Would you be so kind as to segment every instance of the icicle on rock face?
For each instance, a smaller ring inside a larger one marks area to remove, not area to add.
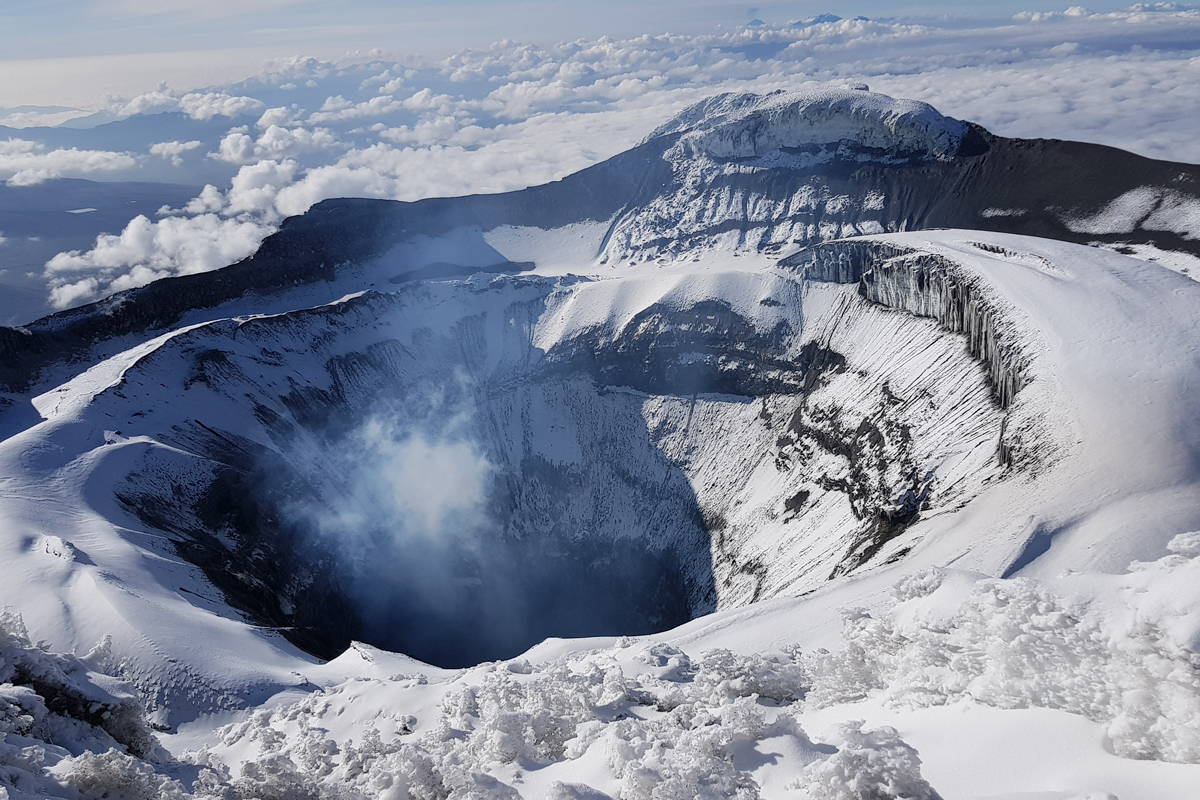
[[[1005,334],[1006,326],[984,292],[977,277],[969,274],[949,259],[934,254],[875,240],[861,239],[824,243],[804,250],[782,261],[782,265],[802,270],[806,278],[831,283],[858,283],[859,294],[867,299],[888,307],[935,319],[949,331],[966,335],[968,352],[986,364],[996,398],[1002,408],[1007,408],[1016,394],[1028,381],[1026,374],[1027,358]]]

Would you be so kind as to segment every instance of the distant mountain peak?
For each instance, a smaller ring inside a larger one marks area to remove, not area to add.
[[[680,147],[689,155],[705,155],[719,160],[760,158],[780,153],[811,156],[823,160],[848,157],[854,160],[914,160],[950,158],[959,153],[970,128],[965,122],[945,116],[924,102],[898,99],[859,88],[823,87],[811,89],[772,92],[767,94],[723,93],[689,106],[652,133],[648,139],[682,133]]]

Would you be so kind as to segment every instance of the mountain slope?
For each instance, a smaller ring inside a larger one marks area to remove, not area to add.
[[[1194,672],[1200,625],[1188,604],[1200,518],[1200,434],[1190,410],[1200,388],[1200,284],[1161,266],[1080,242],[1154,243],[1194,251],[1195,170],[1071,143],[1005,141],[920,104],[841,89],[809,95],[720,96],[687,110],[632,151],[557,183],[505,195],[403,202],[331,200],[290,221],[249,260],[213,273],[163,281],[0,334],[6,389],[0,445],[0,605],[18,609],[32,636],[61,651],[87,652],[103,640],[104,665],[138,691],[177,755],[197,740],[213,749],[162,771],[253,795],[255,785],[405,796],[785,796],[796,778],[805,792],[855,776],[891,784],[884,797],[937,797],[913,750],[894,732],[848,728],[811,740],[800,725],[898,714],[935,752],[934,773],[952,783],[954,711],[907,717],[904,708],[964,704],[971,731],[987,731],[995,708],[1025,708],[1012,722],[1020,737],[1044,723],[1088,757],[1082,777],[1117,776],[1126,799],[1134,773],[1093,759],[1102,739],[1114,757],[1152,759],[1143,786],[1183,798],[1200,753],[1189,733],[1200,693]],[[1064,800],[1081,785],[1049,787],[1041,777],[1011,790]]]
[[[441,559],[404,520],[420,505],[389,506],[390,484],[370,490],[373,473],[406,468],[407,442],[466,447],[465,463],[485,462],[476,504],[447,511],[465,531],[457,541],[482,560],[457,564],[445,579],[478,581],[478,601],[514,616],[510,654],[550,633],[605,629],[591,598],[613,590],[583,579],[605,557],[616,574],[636,576],[618,593],[633,605],[612,613],[672,624],[695,614],[816,587],[830,578],[903,558],[907,565],[953,563],[993,574],[1053,573],[1064,567],[1113,569],[1158,554],[1172,533],[1200,525],[1194,462],[1200,444],[1178,414],[1197,389],[1196,325],[1189,321],[1200,285],[1151,264],[1085,247],[980,232],[897,235],[824,244],[799,258],[800,270],[679,273],[596,281],[520,277],[422,283],[388,294],[368,293],[315,309],[187,327],[106,361],[32,402],[44,421],[0,444],[8,493],[6,524],[31,536],[10,542],[8,557],[45,575],[33,542],[53,531],[87,555],[54,568],[61,575],[42,589],[12,582],[13,597],[46,594],[34,607],[60,610],[28,624],[59,647],[86,649],[124,617],[144,689],[175,715],[196,704],[233,702],[267,678],[263,668],[297,658],[276,636],[244,626],[226,603],[316,652],[333,655],[354,635],[452,661],[480,657],[479,649],[436,655],[392,626],[371,632],[380,615],[419,609],[408,588],[362,605],[353,585],[380,586]],[[387,523],[363,543],[374,556],[398,546],[386,580],[356,551],[327,545],[377,521],[316,517],[295,498],[312,494],[328,509],[367,507]],[[577,568],[578,628],[558,629],[534,612],[551,583]],[[419,612],[445,631],[483,613],[469,604]],[[181,615],[214,630],[204,656],[175,634]],[[993,350],[973,354],[956,331],[951,295],[974,311],[956,326]],[[110,584],[104,575],[121,576],[111,611],[86,600]],[[852,263],[847,286],[827,283],[830,263]],[[507,559],[532,589],[511,598]],[[646,585],[675,586],[675,601],[638,593]],[[160,652],[191,675],[164,679]],[[626,542],[625,555],[591,549],[597,542]],[[64,585],[77,586],[78,602],[60,605]],[[200,568],[160,560],[173,551]],[[385,425],[361,440],[364,419]],[[536,542],[544,556],[523,555],[524,542]],[[1116,473],[1117,459],[1139,465]],[[421,585],[416,573],[396,585]]]
[[[301,285],[314,287],[304,303],[406,278],[529,269],[530,255],[554,254],[541,267],[564,270],[562,235],[568,235],[571,270],[604,273],[623,264],[683,260],[728,249],[771,256],[791,247],[849,235],[941,227],[963,227],[1131,247],[1152,246],[1192,256],[1200,255],[1195,234],[1200,193],[1200,167],[1147,159],[1108,147],[1063,141],[1006,139],[942,116],[928,107],[852,89],[829,92],[723,96],[686,110],[638,147],[554,183],[503,194],[402,202],[353,199],[328,200],[286,223],[249,259],[213,274],[172,278],[30,324],[22,332],[0,328],[0,383],[12,389],[29,388],[31,379],[53,362],[87,353],[98,340],[170,326],[197,309],[218,309],[251,291],[261,298],[245,306],[263,311],[264,299]],[[916,132],[892,153],[876,146],[891,120],[911,111],[919,106],[921,123],[936,131],[937,144],[922,151]],[[762,151],[751,158],[731,152],[708,152],[702,142],[724,138]],[[876,126],[864,111],[829,125],[858,102],[885,121]],[[796,131],[788,119],[820,118]]]

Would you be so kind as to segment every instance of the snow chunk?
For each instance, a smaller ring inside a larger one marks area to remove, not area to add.
[[[831,757],[815,761],[808,766],[793,786],[801,792],[799,796],[811,800],[858,800],[862,798],[904,798],[908,800],[939,800],[939,796],[920,774],[920,759],[915,749],[902,740],[895,729],[887,727],[876,730],[864,730],[862,721],[850,721],[840,728],[840,749]]]
[[[1167,549],[1172,553],[1190,558],[1195,558],[1200,557],[1200,531],[1176,535],[1167,543]]]

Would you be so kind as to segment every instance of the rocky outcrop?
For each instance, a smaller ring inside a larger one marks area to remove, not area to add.
[[[788,345],[798,332],[782,320],[769,331],[759,331],[752,322],[734,312],[727,301],[715,298],[681,309],[655,304],[638,313],[614,339],[603,328],[584,332],[548,351],[546,359],[546,370],[586,370],[599,385],[628,387],[651,394],[691,395],[709,393],[754,397],[771,394],[798,394],[813,380],[813,366],[825,361],[844,362],[841,356],[811,343],[799,354],[790,353]]]

